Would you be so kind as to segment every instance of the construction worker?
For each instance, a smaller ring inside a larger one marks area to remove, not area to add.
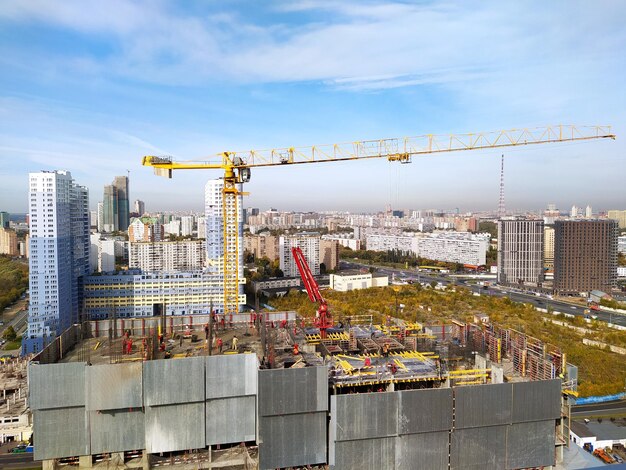
[[[293,355],[298,355],[299,353],[299,347],[298,343],[294,343],[293,350]]]
[[[207,322],[204,327],[205,335],[205,339],[208,340],[209,334],[209,325]]]
[[[382,352],[383,357],[388,357],[389,355],[389,345],[390,344],[386,343],[383,345]]]
[[[218,351],[221,355],[222,352],[223,342],[221,338],[218,338],[217,341]]]
[[[235,350],[235,352],[238,348],[238,339],[236,335],[235,335],[232,340],[232,350]]]

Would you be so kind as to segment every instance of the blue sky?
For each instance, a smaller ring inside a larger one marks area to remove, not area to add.
[[[19,0],[0,4],[0,161],[0,210],[26,212],[27,172],[43,169],[68,168],[79,183],[89,186],[92,207],[102,198],[102,186],[130,169],[132,198],[145,200],[148,210],[201,209],[205,179],[220,175],[206,171],[181,171],[166,181],[139,164],[145,154],[171,155],[180,160],[193,160],[225,151],[309,145],[436,133],[471,132],[553,124],[612,125],[619,139],[581,144],[557,144],[506,150],[506,200],[508,209],[537,209],[553,201],[562,209],[590,204],[597,210],[626,207],[625,119],[626,3],[614,1],[580,2],[401,2],[304,0],[252,2],[166,1]],[[400,208],[432,208],[489,209],[497,207],[500,151],[478,151],[418,158],[410,165],[394,165],[382,160],[260,169],[253,171],[246,206],[292,210],[380,210],[388,203]]]

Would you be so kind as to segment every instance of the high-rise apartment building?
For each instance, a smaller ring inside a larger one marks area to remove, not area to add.
[[[498,220],[498,284],[539,286],[543,281],[544,253],[544,225],[543,220],[505,220]]]
[[[145,205],[144,201],[139,200],[135,200],[134,203],[134,212],[140,217],[145,214]]]
[[[129,243],[129,268],[134,269],[139,269],[143,272],[162,272],[166,273],[194,271],[200,270],[204,267],[206,254],[205,242],[197,240],[186,240],[188,241],[158,242],[145,242]]]
[[[204,217],[198,217],[197,222],[197,238],[200,239],[206,239],[206,218]]]
[[[129,223],[129,200],[128,177],[124,176],[118,176],[114,178],[113,184],[104,187],[103,206],[103,232],[127,231]]]
[[[209,273],[224,274],[224,206],[223,191],[224,183],[222,179],[214,179],[207,182],[205,186],[205,202],[207,269]],[[228,213],[235,214],[235,220],[238,226],[238,236],[239,244],[234,244],[235,240],[231,240],[231,246],[237,247],[238,267],[238,279],[240,284],[239,295],[240,308],[245,302],[245,297],[243,290],[245,279],[243,272],[243,203],[242,196],[237,196],[234,201],[228,202],[235,205],[226,208]],[[223,310],[223,304],[214,307],[219,310]]]
[[[193,216],[182,216],[181,219],[181,235],[184,236],[191,236],[193,233],[194,228],[195,224],[195,217]]]
[[[0,228],[4,228],[8,229],[10,225],[9,224],[9,220],[10,214],[7,212],[2,211],[1,213],[0,211]]]
[[[257,259],[265,257],[272,261],[273,261],[279,258],[279,238],[267,232],[263,232],[257,235],[246,234],[244,241],[245,250],[251,252]]]
[[[138,218],[133,218],[128,229],[129,242],[156,242],[164,240],[164,228],[159,219],[155,217],[142,217]]]
[[[117,176],[114,178],[113,185],[115,186],[117,194],[118,222],[118,230],[123,231],[127,231],[130,219],[129,214],[130,214],[129,205],[129,180],[127,176]]]
[[[17,233],[13,230],[0,226],[0,254],[3,254],[11,256],[19,256]]]
[[[626,227],[626,210],[609,210],[606,216],[610,219],[616,220],[618,223],[619,229],[625,229]]]
[[[555,221],[555,230],[554,290],[566,294],[574,294],[596,290],[609,291],[616,285],[617,275],[618,222],[611,219],[599,219],[595,220]]]
[[[102,232],[114,232],[119,230],[118,207],[117,188],[113,185],[107,185],[104,187],[103,202],[103,219]]]
[[[26,354],[39,351],[51,340],[71,325],[79,320],[79,309],[82,302],[82,281],[89,272],[89,225],[88,192],[86,188],[76,184],[68,171],[44,171],[29,174],[30,256],[29,260],[30,298],[28,328],[23,341],[23,352]]]
[[[544,226],[544,267],[550,270],[554,269],[554,249],[555,231],[553,227]]]
[[[340,243],[336,240],[331,240],[321,239],[319,251],[320,251],[320,264],[324,264],[326,271],[335,270],[338,266],[340,257],[339,253],[339,249]]]
[[[281,236],[279,239],[279,256],[280,268],[286,277],[295,277],[300,275],[292,253],[292,248],[300,247],[313,275],[320,275],[320,234],[303,233],[291,236]]]
[[[104,229],[104,203],[105,202],[101,201],[97,203],[97,232],[103,233]]]

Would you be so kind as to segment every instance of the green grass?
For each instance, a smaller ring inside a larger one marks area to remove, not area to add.
[[[21,347],[22,341],[22,337],[18,337],[16,340],[7,342],[4,346],[4,349],[8,351],[9,350],[13,350],[22,348]]]

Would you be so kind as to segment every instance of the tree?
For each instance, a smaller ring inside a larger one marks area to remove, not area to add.
[[[8,341],[13,341],[17,338],[17,334],[14,329],[13,326],[9,326],[4,332],[2,337]]]

